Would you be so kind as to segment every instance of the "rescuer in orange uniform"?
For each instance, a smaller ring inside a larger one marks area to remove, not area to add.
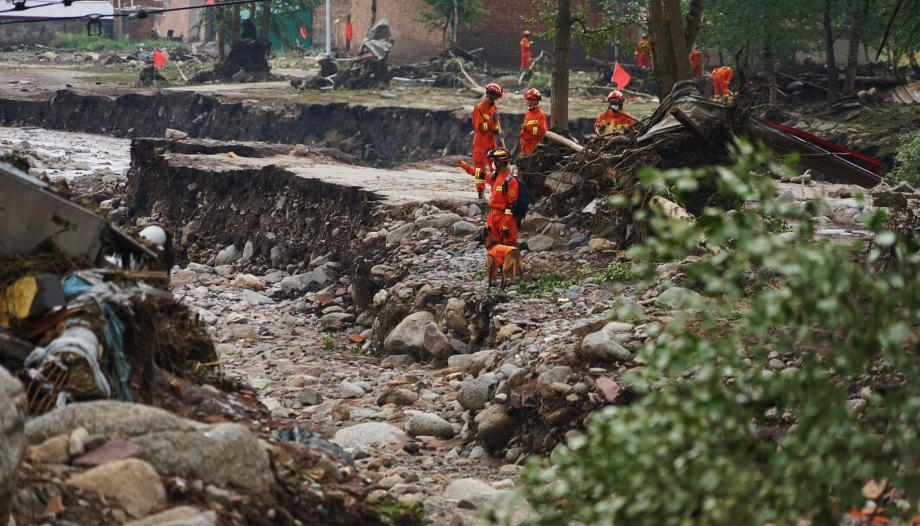
[[[472,122],[474,133],[472,148],[473,163],[478,172],[474,174],[476,187],[480,199],[484,198],[485,176],[491,171],[492,163],[487,154],[491,150],[496,148],[496,135],[501,135],[501,128],[498,118],[496,101],[503,97],[503,89],[496,83],[490,83],[485,86],[485,97],[473,108]]]
[[[595,122],[595,132],[599,135],[610,133],[619,128],[628,127],[634,125],[636,120],[623,111],[625,101],[625,97],[620,90],[614,90],[609,93],[607,99],[609,108],[599,115]]]
[[[532,33],[528,30],[523,31],[523,37],[520,42],[520,51],[521,55],[520,70],[524,71],[532,69],[532,59],[530,37]]]
[[[510,152],[504,148],[498,148],[489,152],[488,155],[495,165],[495,170],[489,177],[489,183],[491,187],[491,195],[489,205],[490,209],[486,223],[492,236],[504,245],[513,245],[517,242],[518,234],[518,226],[511,209],[512,205],[519,198],[519,187],[517,178],[513,176],[509,164],[511,159]]]
[[[694,78],[698,80],[703,78],[704,63],[708,61],[709,57],[708,53],[705,53],[696,45],[689,55],[689,60],[692,70],[693,79]]]
[[[542,140],[547,130],[547,121],[545,113],[539,106],[542,96],[539,90],[532,88],[525,92],[524,96],[528,109],[525,114],[520,133],[520,155],[524,156],[533,152],[536,147]]]
[[[651,54],[652,52],[650,42],[646,37],[642,37],[637,44],[635,55],[636,65],[641,68],[646,69],[650,68],[652,63],[651,58]]]
[[[718,99],[724,97],[728,97],[731,93],[729,88],[733,75],[733,71],[731,67],[723,66],[713,70],[712,73],[714,88],[714,98]]]

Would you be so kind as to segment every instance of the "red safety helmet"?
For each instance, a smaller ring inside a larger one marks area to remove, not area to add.
[[[622,105],[625,101],[625,97],[623,93],[619,90],[614,90],[609,93],[607,97],[607,101],[612,105],[614,104],[618,104]]]
[[[535,100],[539,101],[542,99],[542,95],[538,89],[534,88],[530,88],[525,92],[524,97],[527,100]]]
[[[487,151],[487,157],[497,162],[506,162],[510,161],[511,157],[510,153],[507,149],[503,148],[498,148]]]
[[[485,90],[486,94],[490,94],[494,96],[499,99],[503,97],[503,91],[502,87],[498,84],[493,82],[486,85]]]
[[[523,33],[524,38],[525,37],[529,37],[531,36],[531,32],[529,30],[525,30]]]

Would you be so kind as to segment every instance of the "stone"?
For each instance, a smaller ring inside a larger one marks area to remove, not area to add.
[[[461,220],[453,224],[451,228],[454,235],[460,237],[467,236],[478,232],[480,227],[471,223],[467,221]]]
[[[309,155],[309,149],[303,144],[297,144],[289,151],[288,155],[298,157],[305,157]]]
[[[385,367],[404,368],[410,366],[416,362],[415,358],[408,354],[396,354],[385,357],[381,362],[381,365]]]
[[[625,324],[615,322],[611,322],[606,325],[600,330],[584,337],[581,346],[581,352],[586,355],[594,359],[606,361],[631,361],[633,357],[633,353],[620,344],[616,334],[626,332],[621,330],[623,326],[627,325],[631,328],[632,324]]]
[[[561,236],[565,234],[567,229],[565,224],[557,222],[548,223],[540,230],[540,234],[548,236],[555,237]]]
[[[404,431],[392,425],[380,422],[366,422],[338,430],[331,441],[344,448],[367,448],[376,446],[382,447],[405,442],[409,439]]]
[[[250,262],[254,254],[255,247],[252,241],[247,241],[244,245],[241,257],[241,262]]]
[[[463,479],[458,479],[453,481],[448,485],[443,494],[443,498],[447,500],[458,501],[471,498],[482,497],[493,499],[498,495],[498,491],[489,484],[478,479],[468,478]]]
[[[231,282],[231,286],[258,291],[264,290],[265,286],[265,282],[263,279],[253,275],[243,273],[245,274],[238,274]]]
[[[638,303],[635,299],[628,296],[622,296],[615,301],[611,313],[613,319],[624,321],[639,321],[644,319],[646,315],[646,311],[644,307]]]
[[[478,205],[474,204],[470,204],[468,207],[466,212],[468,217],[476,217],[482,214],[482,209]]]
[[[240,259],[241,255],[240,251],[236,247],[235,245],[230,245],[219,251],[215,258],[215,266],[230,264]]]
[[[108,437],[127,439],[135,436],[164,431],[208,429],[207,425],[181,418],[164,410],[150,406],[109,400],[102,400],[67,405],[26,422],[26,435],[29,443],[38,444],[51,437],[64,433],[68,435],[76,428],[83,427],[92,435],[103,435]]]
[[[26,399],[21,383],[7,372],[6,368],[0,367],[0,423],[0,524],[6,525],[9,515],[14,494],[19,488],[19,482],[18,473],[24,456],[26,445],[26,436],[24,429],[26,414]]]
[[[271,490],[274,484],[268,453],[257,438],[244,426],[238,424],[222,423],[207,427],[203,430],[185,431],[167,431],[142,435],[131,439],[141,448],[143,457],[161,473],[165,475],[199,479],[205,483],[220,486],[232,485],[256,494],[262,494]]]
[[[614,403],[617,399],[621,391],[620,387],[616,382],[605,376],[601,376],[596,379],[595,383],[595,387],[598,393],[604,398],[607,403]]]
[[[505,325],[501,327],[496,336],[496,340],[499,342],[509,341],[513,335],[524,332],[522,328],[515,324],[511,323]]]
[[[595,252],[613,252],[617,250],[617,244],[605,238],[593,238],[588,241],[588,246]]]
[[[374,295],[373,300],[373,304],[375,308],[379,308],[383,307],[389,298],[389,292],[385,289],[381,289]]]
[[[31,464],[65,464],[70,460],[69,451],[70,438],[68,434],[61,434],[50,438],[38,445],[33,446],[28,449],[27,456]]]
[[[463,370],[468,370],[473,359],[473,356],[468,354],[456,354],[448,357],[448,367]]]
[[[85,428],[79,427],[71,432],[69,439],[68,453],[70,457],[77,457],[85,453],[87,443],[90,439],[90,435]]]
[[[909,182],[905,181],[901,181],[891,189],[892,191],[898,193],[916,193],[916,191]]]
[[[441,331],[437,324],[433,322],[429,322],[424,326],[423,348],[426,353],[437,358],[443,357],[451,354],[452,348],[450,341]]]
[[[397,406],[410,406],[415,404],[419,398],[417,394],[406,389],[394,388],[388,388],[377,398],[376,402],[378,406],[393,404]]]
[[[243,301],[249,305],[262,305],[273,304],[276,302],[274,300],[264,295],[249,289],[244,289],[242,295]]]
[[[164,133],[164,137],[169,140],[181,140],[186,139],[189,137],[187,133],[171,128],[167,128]]]
[[[527,240],[527,246],[530,251],[535,252],[539,252],[548,251],[552,249],[555,243],[553,238],[540,234],[529,237]]]
[[[365,390],[360,386],[354,383],[350,382],[343,382],[339,387],[339,391],[340,397],[344,399],[357,398],[362,396],[365,394]]]
[[[414,223],[408,223],[393,230],[387,234],[386,243],[389,246],[393,246],[399,244],[404,239],[411,235],[417,228]]]
[[[319,405],[323,402],[323,398],[320,392],[314,388],[308,387],[301,392],[300,399],[303,404],[309,406]]]
[[[496,404],[489,406],[476,416],[477,430],[477,435],[479,439],[488,449],[497,450],[505,446],[511,438],[515,427],[513,419],[508,414],[505,406]]]
[[[430,312],[424,311],[419,311],[408,316],[393,329],[386,337],[384,341],[384,352],[387,354],[419,354],[424,350],[425,336],[425,326],[429,323],[434,322],[434,317]]]
[[[215,526],[217,523],[217,514],[213,511],[202,511],[195,507],[191,506],[180,506],[127,523],[123,526]]]
[[[112,500],[119,507],[133,517],[143,517],[163,509],[167,503],[165,489],[159,476],[152,465],[139,459],[126,459],[98,466],[70,478],[65,483],[87,492],[95,493]]]
[[[458,394],[457,399],[464,409],[476,411],[483,409],[490,398],[492,390],[498,382],[493,374],[484,374],[476,378],[465,381],[462,386]]]
[[[446,322],[449,329],[460,335],[464,335],[468,334],[468,328],[469,324],[466,318],[466,302],[458,298],[449,298],[446,304],[444,316]]]
[[[85,466],[95,466],[136,456],[140,451],[139,447],[133,443],[125,440],[116,439],[108,441],[96,448],[73,460],[73,464]]]
[[[327,265],[323,265],[309,272],[286,277],[278,284],[283,292],[293,292],[297,293],[307,291],[317,291],[331,284],[335,278],[335,276]]]
[[[353,314],[344,312],[331,312],[333,313],[325,314],[319,319],[321,327],[325,330],[341,330],[347,328],[355,321],[355,317]]]
[[[453,437],[455,433],[451,424],[436,414],[430,413],[417,413],[410,417],[406,424],[406,431],[413,436],[432,436],[444,439],[449,439]]]
[[[443,212],[426,216],[422,216],[415,220],[414,224],[420,229],[425,228],[432,228],[445,229],[462,219],[458,214],[451,212]]]
[[[699,293],[682,287],[672,287],[665,290],[655,299],[655,303],[660,306],[672,309],[677,309],[688,308],[698,306],[701,300]]]
[[[547,369],[540,374],[537,379],[537,384],[542,392],[546,395],[553,391],[553,384],[559,384],[566,385],[571,375],[572,370],[571,367],[565,366],[555,366]]]
[[[568,247],[571,249],[579,248],[580,247],[585,246],[588,241],[588,235],[584,233],[580,233],[571,237],[568,243]]]

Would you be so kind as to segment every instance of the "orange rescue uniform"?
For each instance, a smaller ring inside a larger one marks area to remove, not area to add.
[[[651,68],[651,47],[649,42],[646,38],[642,38],[637,44],[635,56],[636,65],[642,68]]]
[[[732,68],[725,66],[713,69],[712,73],[714,88],[714,94],[715,98],[720,98],[724,96],[728,96],[730,93],[729,87],[733,76]]]
[[[519,198],[519,187],[517,179],[513,177],[509,168],[505,167],[502,171],[493,173],[490,177],[491,193],[489,206],[490,210],[486,223],[492,237],[498,240],[500,244],[513,245],[517,242],[518,228],[514,217],[511,212],[511,206]],[[508,183],[506,192],[505,185],[506,179]]]
[[[689,60],[692,70],[692,74],[694,78],[698,79],[702,78],[702,72],[704,59],[704,55],[702,51],[698,48],[694,48],[689,55]]]
[[[547,121],[546,116],[542,109],[537,106],[528,110],[525,114],[520,134],[520,151],[521,155],[527,155],[533,152],[536,147],[542,140],[547,130]]]
[[[634,118],[623,112],[609,108],[599,115],[595,122],[595,132],[599,135],[606,133],[610,133],[618,128],[632,126],[636,121]]]
[[[472,156],[475,167],[480,169],[480,176],[475,179],[477,192],[484,191],[485,183],[483,176],[491,171],[492,165],[491,161],[487,156],[488,151],[496,148],[495,135],[500,133],[501,129],[498,121],[497,108],[491,101],[486,98],[474,107],[472,118],[474,133],[472,149]]]
[[[523,37],[520,42],[520,49],[521,57],[520,70],[523,71],[531,69],[532,65],[532,57],[530,48],[531,46],[529,39],[527,37]]]

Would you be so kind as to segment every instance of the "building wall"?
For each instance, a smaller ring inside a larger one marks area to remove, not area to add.
[[[5,24],[0,27],[0,45],[7,46],[14,46],[19,44],[42,45],[47,45],[51,44],[56,34],[64,32],[74,33],[86,31],[86,23],[74,20],[68,21],[57,21],[16,24]],[[112,22],[103,20],[103,34],[109,36],[113,35]],[[6,20],[1,15],[0,20]]]
[[[188,10],[184,11],[176,11],[167,13],[160,15],[156,15],[154,24],[162,37],[166,37],[169,30],[173,30],[173,37],[182,37],[184,41],[189,42],[199,41],[204,33],[202,28],[196,28],[202,14],[202,10]],[[167,0],[165,3],[167,7],[171,8],[204,5],[204,0]]]
[[[130,19],[126,17],[120,17],[115,19],[115,36],[127,36],[131,38],[142,39],[151,38],[154,25],[158,16],[149,16],[144,19]],[[115,9],[130,9],[136,7],[141,7],[151,9],[159,9],[164,7],[164,0],[111,0]]]

